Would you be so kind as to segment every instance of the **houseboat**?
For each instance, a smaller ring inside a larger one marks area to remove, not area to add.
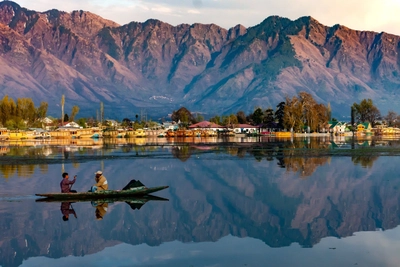
[[[10,131],[9,134],[9,140],[19,140],[28,139],[28,136],[26,132],[25,131],[21,131],[17,130],[18,131]]]
[[[103,133],[103,137],[106,138],[124,138],[127,133],[128,132],[122,129],[106,129]]]
[[[5,128],[0,128],[0,141],[4,141],[9,139],[9,130]]]

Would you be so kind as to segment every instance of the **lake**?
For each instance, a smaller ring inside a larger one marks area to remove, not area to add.
[[[0,143],[0,266],[315,266],[399,266],[400,262],[400,159],[400,141],[391,139],[375,139],[359,140],[340,138],[301,138],[289,140],[278,140],[273,138],[195,139],[188,140],[157,139],[82,141]],[[156,200],[140,199],[129,202],[102,203],[78,202],[66,207],[77,215],[70,214],[68,221],[63,220],[62,203],[37,202],[34,193],[59,192],[62,171],[78,177],[73,189],[86,192],[94,182],[94,172],[102,169],[111,189],[121,189],[132,179],[138,179],[148,187],[166,185],[170,188],[153,194],[163,199]],[[103,217],[96,216],[101,208]]]

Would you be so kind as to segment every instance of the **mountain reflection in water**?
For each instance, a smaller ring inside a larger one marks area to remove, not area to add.
[[[321,150],[335,150],[341,148],[330,148],[330,141],[313,149],[306,149],[310,144],[301,140],[295,149],[285,148],[294,145],[290,142],[263,144],[231,144],[219,146],[180,144],[141,150],[131,146],[131,152],[123,152],[119,146],[94,153],[95,157],[88,156],[92,151],[71,152],[67,161],[60,150],[51,156],[59,161],[41,161],[39,165],[26,162],[14,163],[14,169],[7,169],[2,163],[0,181],[0,225],[2,232],[0,239],[0,266],[19,266],[26,260],[41,256],[58,259],[70,255],[79,256],[90,255],[115,246],[146,244],[151,247],[171,249],[178,243],[184,248],[194,243],[200,245],[209,242],[226,242],[236,244],[256,241],[274,248],[287,247],[298,243],[302,247],[313,248],[311,253],[320,253],[317,244],[323,245],[327,237],[348,238],[357,232],[395,229],[400,223],[400,179],[397,175],[399,156],[381,156],[381,150],[375,154],[370,151],[347,155],[314,155]],[[74,203],[73,207],[78,217],[63,221],[59,203],[37,203],[32,198],[17,200],[16,195],[32,195],[39,192],[59,191],[62,169],[79,177],[73,188],[79,191],[86,190],[94,183],[93,174],[101,167],[112,188],[121,188],[132,178],[139,179],[148,186],[169,185],[169,189],[156,194],[170,202],[148,202],[138,211],[123,203],[110,203],[103,220],[96,220],[95,207],[88,203]],[[358,250],[345,242],[347,238],[335,242],[335,249]],[[252,257],[262,259],[265,249],[254,249]],[[237,246],[234,254],[243,255]],[[224,262],[216,255],[214,262]],[[297,257],[303,257],[300,249]],[[164,263],[173,260],[165,258]],[[28,165],[34,167],[24,169]]]

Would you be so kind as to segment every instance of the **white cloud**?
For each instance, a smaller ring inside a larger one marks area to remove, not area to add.
[[[56,0],[39,0],[35,1],[19,0],[19,4],[30,9],[44,11],[53,8],[70,12],[79,9],[90,11],[108,19],[114,20],[122,25],[131,21],[145,21],[150,18],[158,19],[174,25],[185,23],[214,23],[223,27],[227,28],[240,24],[247,26],[253,26],[261,22],[268,16],[277,15],[294,19],[310,15],[325,25],[330,26],[338,23],[354,29],[363,30],[384,31],[400,35],[400,28],[396,25],[400,25],[400,0],[323,0],[319,1],[311,0],[282,0],[278,1],[274,0],[193,0],[189,1],[173,0],[121,0],[117,2],[110,0],[72,0],[68,1]]]

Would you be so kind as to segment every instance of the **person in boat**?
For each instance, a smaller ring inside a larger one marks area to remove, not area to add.
[[[71,186],[75,183],[77,176],[78,175],[75,175],[73,181],[69,180],[69,176],[68,173],[64,172],[62,175],[63,178],[61,182],[60,183],[61,193],[77,193],[77,191],[75,190],[71,190]]]
[[[96,184],[92,186],[92,187],[90,191],[93,192],[97,191],[108,190],[108,183],[106,177],[104,176],[102,171],[97,171],[95,174],[95,178]]]
[[[69,215],[72,214],[73,214],[76,219],[77,217],[77,216],[70,202],[62,202],[61,205],[60,209],[62,214],[63,214],[63,218],[62,216],[63,221],[68,221],[69,219]]]

